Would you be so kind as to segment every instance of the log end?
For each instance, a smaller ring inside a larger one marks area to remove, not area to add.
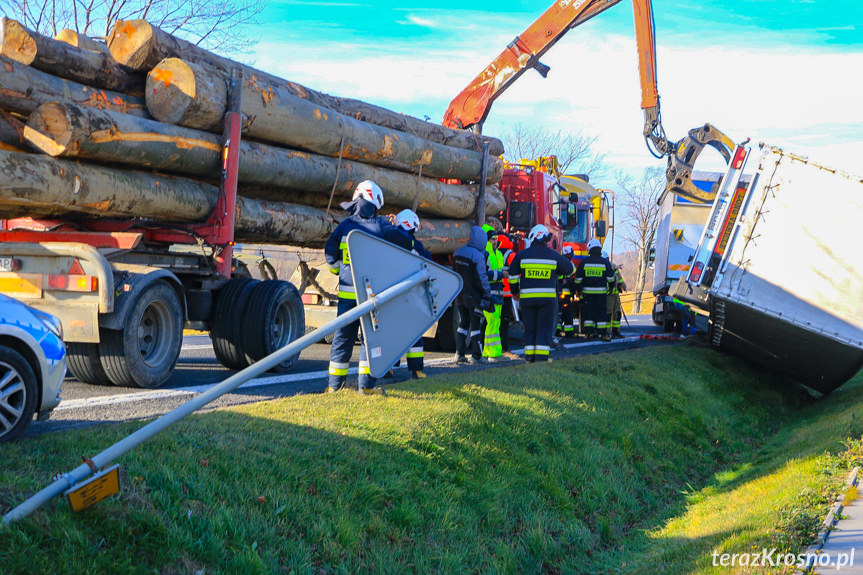
[[[67,150],[72,139],[72,131],[71,124],[66,106],[60,103],[48,103],[37,108],[30,116],[24,129],[24,137],[32,146],[46,154],[54,157],[63,155]]]
[[[76,31],[69,29],[62,29],[55,37],[56,40],[84,50],[91,52],[110,55],[107,45],[100,41],[77,33]]]
[[[145,66],[153,44],[154,34],[152,26],[144,20],[119,20],[115,24],[108,38],[108,47],[111,55],[117,62],[137,71],[142,71]]]
[[[74,31],[70,29],[63,29],[55,35],[55,39],[75,47],[79,47],[78,34]]]
[[[5,56],[15,61],[25,65],[30,65],[35,59],[37,52],[37,48],[35,40],[30,32],[19,23],[17,21],[3,17],[0,21],[0,53]]]
[[[163,60],[147,74],[145,93],[148,110],[153,117],[162,122],[174,124],[181,123],[187,111],[194,103],[197,91],[195,74],[189,65],[181,59],[175,58],[168,58]]]

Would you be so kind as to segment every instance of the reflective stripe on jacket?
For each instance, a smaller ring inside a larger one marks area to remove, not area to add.
[[[600,255],[590,255],[579,264],[575,277],[575,284],[577,288],[581,290],[584,295],[605,295],[609,290],[610,285],[614,282],[614,271],[610,263]]]
[[[572,275],[574,266],[570,260],[541,243],[536,242],[529,247],[517,254],[509,267],[509,280],[513,295],[517,295],[521,298],[556,298],[558,277]]]

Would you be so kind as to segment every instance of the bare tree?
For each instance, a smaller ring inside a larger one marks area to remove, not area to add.
[[[0,0],[0,10],[5,16],[18,20],[26,27],[45,35],[54,36],[62,29],[70,29],[80,34],[104,39],[118,20],[143,19],[167,32],[182,37],[207,49],[227,54],[247,52],[256,42],[247,32],[256,22],[256,18],[266,6],[266,0]]]
[[[634,180],[630,175],[622,173],[618,174],[618,182],[617,206],[623,210],[624,219],[622,234],[624,241],[632,246],[636,253],[636,260],[638,269],[634,287],[633,313],[641,313],[641,299],[644,289],[648,268],[650,250],[654,243],[659,221],[660,208],[658,201],[666,185],[665,171],[658,167],[646,168],[641,178]]]
[[[522,160],[534,160],[538,158],[553,155],[557,157],[561,173],[571,173],[586,174],[595,179],[603,176],[606,172],[605,155],[593,151],[592,147],[598,138],[586,136],[579,132],[565,132],[561,130],[553,130],[539,126],[528,126],[520,123],[513,126],[502,138],[505,147],[507,160],[511,162]]]

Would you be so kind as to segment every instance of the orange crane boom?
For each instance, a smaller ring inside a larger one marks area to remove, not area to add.
[[[528,69],[534,68],[545,78],[550,68],[538,60],[570,30],[620,2],[620,0],[557,0],[520,35],[515,38],[450,104],[444,116],[443,125],[451,128],[470,129],[479,133],[494,101]],[[686,137],[677,142],[668,140],[662,127],[656,69],[656,51],[652,0],[633,0],[633,8],[637,45],[641,92],[641,106],[644,112],[643,135],[651,153],[658,158],[668,157],[667,179],[669,191],[700,201],[712,201],[712,195],[697,188],[691,181],[690,175],[696,159],[705,146],[715,147],[728,162],[735,143],[710,124],[691,130]]]
[[[444,126],[459,129],[471,129],[479,133],[494,100],[500,95],[528,69],[534,68],[545,78],[550,68],[538,61],[551,47],[571,29],[583,23],[619,2],[621,0],[558,0],[549,8],[520,35],[515,38],[450,104],[443,121]]]

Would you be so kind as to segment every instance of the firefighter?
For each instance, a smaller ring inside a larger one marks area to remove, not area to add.
[[[574,278],[570,275],[562,278],[561,282],[560,305],[561,309],[560,314],[560,319],[558,325],[558,332],[562,337],[571,338],[575,336],[575,328],[576,316],[575,311],[577,303],[574,301],[575,289]],[[564,246],[561,253],[566,257],[572,261],[575,256],[573,246]]]
[[[399,228],[403,230],[411,239],[411,251],[416,254],[427,259],[431,260],[431,254],[426,250],[421,242],[415,238],[416,231],[420,229],[420,222],[416,213],[409,209],[405,209],[397,214],[396,219]],[[424,379],[428,376],[423,372],[424,362],[424,355],[423,338],[421,335],[416,343],[407,351],[407,363],[412,379]]]
[[[512,360],[518,357],[509,350],[509,330],[510,324],[513,318],[513,306],[514,304],[507,270],[511,264],[516,254],[513,243],[509,237],[503,233],[498,233],[499,248],[502,254],[504,268],[504,279],[502,280],[503,290],[503,303],[501,311],[501,318],[500,331],[502,351],[502,356]]]
[[[509,268],[509,277],[513,298],[518,300],[525,331],[524,336],[525,358],[527,362],[547,361],[551,347],[555,327],[557,287],[558,277],[572,275],[574,268],[571,260],[551,249],[546,244],[552,237],[546,226],[540,224],[533,227],[527,235],[531,245],[517,254]]]
[[[491,302],[493,306],[493,311],[483,311],[485,321],[483,343],[483,355],[491,362],[499,361],[502,355],[502,349],[500,333],[500,329],[503,298],[503,255],[498,249],[498,243],[497,234],[492,226],[486,224],[481,228],[487,233],[486,256],[487,270],[491,293]]]
[[[384,203],[383,191],[374,181],[366,180],[357,185],[351,202],[346,202],[341,205],[350,215],[337,226],[325,244],[325,256],[331,272],[339,275],[338,302],[338,316],[356,307],[356,293],[351,272],[350,262],[347,246],[347,236],[350,231],[357,229],[389,241],[406,249],[410,249],[410,237],[390,224],[386,219],[379,217],[377,213]],[[328,394],[337,391],[343,387],[346,380],[353,347],[357,337],[359,326],[359,320],[335,331],[330,356],[328,382]],[[358,387],[359,393],[368,395],[383,392],[380,388],[375,388],[375,380],[371,376],[364,346],[360,352]]]
[[[604,341],[610,341],[609,329],[606,312],[606,296],[609,290],[609,286],[614,278],[614,271],[610,263],[602,255],[601,243],[594,237],[588,243],[589,255],[581,261],[576,271],[574,282],[579,295],[584,301],[583,315],[584,321],[584,331],[588,339],[592,339],[598,333]]]
[[[607,300],[608,310],[607,314],[610,325],[612,338],[619,338],[623,337],[620,330],[621,326],[622,312],[621,293],[626,292],[627,288],[621,273],[622,265],[612,265],[614,270],[614,277]],[[603,252],[603,257],[608,258],[607,252]]]
[[[483,312],[494,309],[491,299],[491,291],[486,266],[486,245],[488,240],[487,233],[480,226],[472,226],[467,244],[457,249],[453,255],[453,268],[462,277],[463,283],[462,289],[456,299],[456,308],[458,316],[458,327],[456,339],[455,363],[485,363],[489,361],[481,355],[480,337],[482,330]],[[465,356],[469,348],[471,352],[470,360]]]

